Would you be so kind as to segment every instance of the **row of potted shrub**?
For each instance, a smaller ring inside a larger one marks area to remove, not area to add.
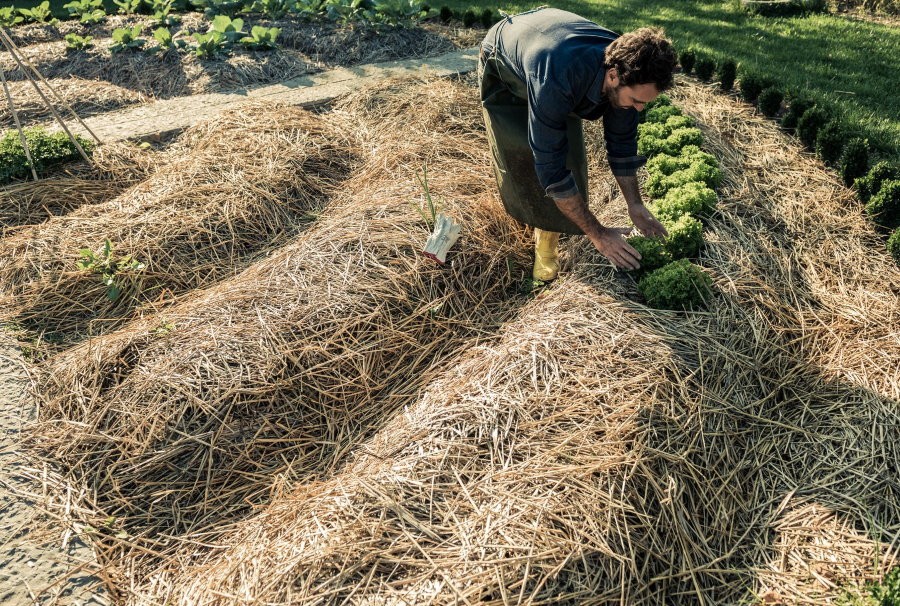
[[[703,218],[708,217],[715,209],[717,198],[714,188],[720,184],[722,175],[715,157],[701,150],[702,134],[690,117],[686,116],[665,95],[661,95],[645,109],[638,137],[639,154],[648,156],[647,169],[649,175],[643,190],[651,197],[650,210],[665,226],[669,236],[663,238],[632,236],[627,240],[641,255],[641,268],[637,270],[638,288],[648,305],[657,308],[678,310],[701,308],[712,294],[712,282],[709,276],[690,260],[697,258],[703,243]]]
[[[854,188],[868,215],[879,229],[888,233],[887,248],[896,261],[900,264],[900,164],[883,159],[870,168],[870,150],[867,140],[852,136],[852,130],[835,113],[832,107],[803,94],[788,95],[771,79],[746,70],[738,71],[736,63],[728,58],[717,63],[708,57],[689,49],[679,53],[678,59],[684,73],[694,73],[701,81],[710,82],[715,74],[723,91],[731,91],[737,79],[740,96],[747,102],[754,105],[766,116],[778,120],[783,129],[794,134],[827,165],[836,169],[845,184]]]

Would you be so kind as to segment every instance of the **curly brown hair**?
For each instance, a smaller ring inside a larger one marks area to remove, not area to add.
[[[676,64],[676,54],[671,44],[664,36],[662,29],[646,27],[624,34],[612,42],[605,51],[605,64],[607,68],[616,68],[622,85],[629,86],[639,84],[654,83],[660,92],[671,88],[674,82],[673,71]]]

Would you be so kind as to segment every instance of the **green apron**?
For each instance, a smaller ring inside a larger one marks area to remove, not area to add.
[[[481,98],[485,123],[493,160],[493,166],[503,204],[507,212],[518,221],[540,229],[570,234],[583,234],[582,230],[564,216],[539,182],[535,168],[533,154],[528,142],[528,111],[525,84],[496,56],[484,55],[483,50],[479,68]],[[570,115],[567,121],[568,151],[566,166],[572,172],[581,195],[587,200],[587,164],[581,119]]]

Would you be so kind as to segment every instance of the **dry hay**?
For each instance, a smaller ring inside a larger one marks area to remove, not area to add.
[[[145,102],[146,96],[129,89],[99,81],[71,77],[62,79],[53,79],[49,81],[52,87],[67,104],[82,118],[90,115]],[[38,94],[31,82],[21,81],[9,82],[10,92],[14,100],[19,120],[24,126],[35,122],[52,120],[52,113]],[[0,105],[0,127],[10,129],[16,127],[7,102]],[[42,85],[44,95],[54,100],[54,107],[69,121],[73,120],[64,105],[59,104],[48,90]]]
[[[64,173],[41,178],[37,182],[28,181],[0,187],[0,237],[4,238],[12,234],[17,226],[40,223],[52,216],[64,214],[81,206],[110,200],[129,186],[138,182],[168,162],[167,154],[142,149],[132,143],[113,143],[99,146],[93,152],[91,165],[79,162],[67,165]]]
[[[337,114],[360,116],[356,130],[368,161],[318,223],[289,246],[239,276],[165,312],[57,356],[41,368],[42,422],[34,435],[91,495],[80,504],[97,508],[91,523],[118,516],[97,538],[101,556],[124,603],[208,604],[612,603],[736,603],[762,597],[793,604],[822,604],[836,597],[842,585],[874,578],[895,562],[900,525],[900,414],[890,346],[897,322],[881,304],[897,276],[861,216],[839,206],[847,191],[792,147],[789,166],[769,172],[753,168],[786,153],[773,126],[723,98],[686,83],[680,93],[687,111],[702,117],[708,140],[726,175],[718,214],[709,222],[703,260],[720,292],[707,313],[683,314],[648,310],[626,299],[631,287],[578,238],[567,244],[576,269],[519,310],[504,260],[529,251],[496,206],[477,105],[469,88],[439,82],[411,87],[396,84],[340,104]],[[410,174],[427,158],[432,186],[467,227],[448,272],[426,264],[410,248],[426,234],[405,204],[418,190]],[[847,256],[808,253],[822,235],[844,237]],[[798,191],[768,186],[797,170]],[[874,267],[885,272],[881,288],[865,274]],[[840,348],[851,363],[843,370],[831,361]],[[806,205],[807,188],[831,198]]]
[[[406,129],[383,131],[386,138],[315,223],[289,245],[252,265],[243,273],[163,311],[61,353],[43,364],[36,386],[42,424],[34,432],[35,444],[65,466],[75,482],[91,487],[86,502],[97,508],[96,528],[109,515],[119,520],[103,542],[101,558],[124,589],[160,564],[183,541],[209,541],[256,504],[267,502],[273,483],[326,477],[392,413],[413,401],[431,369],[482,335],[492,333],[522,300],[517,290],[528,257],[522,229],[501,212],[493,193],[483,132],[444,130],[444,147],[433,147],[429,125],[438,115],[466,114],[472,124],[480,114],[467,88],[442,81],[414,86],[409,95],[420,100],[417,116],[406,121]],[[409,202],[422,200],[415,172],[427,161],[432,192],[442,194],[446,210],[467,227],[443,268],[415,252],[429,232]],[[388,155],[410,161],[402,170],[384,167]],[[131,536],[115,538],[121,523]],[[470,170],[472,157],[479,159],[480,170]]]
[[[165,167],[108,202],[88,205],[39,225],[23,227],[0,241],[0,306],[5,320],[13,320],[32,330],[74,334],[111,330],[142,303],[164,300],[239,272],[252,257],[288,241],[324,204],[330,191],[349,170],[350,155],[345,136],[337,126],[302,109],[255,103],[220,115],[189,130],[183,137],[183,147]],[[123,271],[118,279],[123,291],[116,301],[110,300],[98,274],[76,268],[82,247],[99,252],[108,238],[117,256],[128,254],[147,266],[141,271]]]

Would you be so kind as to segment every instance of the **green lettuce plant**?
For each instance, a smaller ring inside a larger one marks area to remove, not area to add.
[[[278,47],[276,40],[282,29],[275,27],[268,28],[259,25],[251,27],[251,35],[240,39],[240,43],[246,47],[254,50],[273,49]]]
[[[66,43],[66,48],[70,50],[83,50],[93,46],[93,37],[89,36],[81,36],[77,34],[72,33],[65,35],[64,39]]]
[[[675,171],[668,175],[661,173],[650,174],[645,186],[646,192],[652,197],[657,198],[665,195],[671,190],[692,183],[700,183],[714,190],[719,185],[723,176],[719,169],[701,160],[695,160],[686,168]]]
[[[656,201],[650,205],[651,212],[660,220],[664,222],[674,222],[686,215],[701,217],[707,216],[714,212],[717,201],[716,193],[703,183],[695,182],[689,182],[679,186],[671,188],[662,199]]]
[[[26,22],[30,22],[54,24],[58,23],[58,19],[54,18],[50,7],[49,0],[45,0],[45,1],[36,6],[29,9],[22,8],[18,10],[24,18]]]
[[[693,258],[698,256],[703,243],[703,225],[699,220],[688,214],[684,214],[674,221],[668,220],[663,222],[669,235],[664,240],[664,244],[672,259]]]
[[[51,133],[40,127],[24,128],[25,139],[36,170],[41,171],[80,158],[79,151],[64,132]],[[0,185],[15,179],[26,178],[31,175],[30,165],[17,130],[9,130],[0,139]],[[77,135],[76,138],[86,153],[90,154],[93,148],[91,142]]]
[[[100,22],[106,18],[106,13],[104,9],[102,0],[73,0],[63,5],[63,8],[67,9],[71,17],[80,17],[80,22],[88,24]]]
[[[4,27],[9,28],[23,22],[24,18],[15,7],[0,7],[0,27]]]
[[[122,52],[129,49],[139,49],[146,43],[145,39],[139,37],[142,30],[141,24],[137,24],[130,28],[118,28],[112,31],[112,38],[114,42],[110,47],[110,52],[115,53]]]
[[[672,261],[672,256],[661,238],[652,238],[638,235],[627,238],[627,242],[640,254],[641,258],[639,262],[640,268],[636,271],[641,275],[647,272],[652,271],[663,266]]]
[[[712,280],[703,270],[686,259],[681,259],[672,262],[647,274],[638,283],[638,290],[646,301],[648,306],[659,309],[682,310],[701,309],[712,297]]]

